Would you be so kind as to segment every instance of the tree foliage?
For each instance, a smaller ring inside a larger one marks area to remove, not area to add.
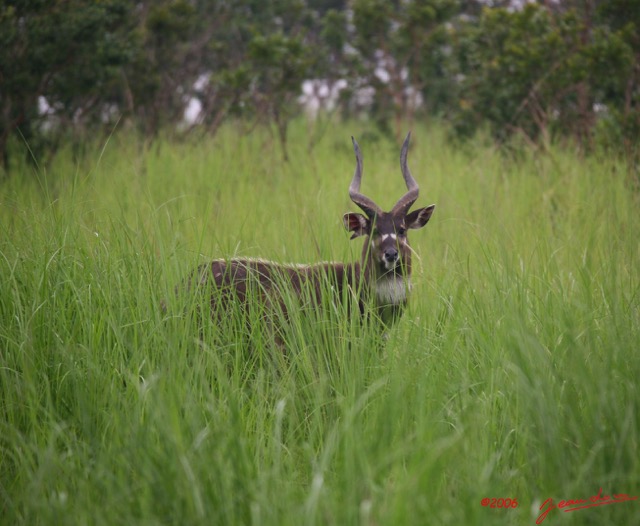
[[[460,32],[464,37],[459,49],[465,77],[461,85],[459,106],[456,115],[456,126],[461,133],[468,134],[487,122],[497,140],[505,141],[515,133],[535,142],[554,136],[573,137],[586,146],[592,141],[600,112],[605,121],[618,121],[622,118],[639,121],[637,76],[638,72],[637,27],[634,22],[618,25],[606,22],[606,18],[622,14],[604,3],[596,9],[580,9],[569,2],[553,11],[543,4],[528,4],[520,11],[485,8],[475,24],[470,23]]]
[[[54,1],[33,0],[8,2],[0,8],[0,150],[7,159],[7,144],[10,134],[18,130],[32,142],[43,136],[38,133],[38,123],[46,116],[55,116],[61,129],[81,128],[118,102],[113,96],[121,79],[121,67],[129,61],[131,42],[128,30],[129,2],[121,0],[105,0],[98,2],[83,0]],[[47,102],[46,112],[42,108],[43,99]]]
[[[206,0],[100,0],[9,0],[0,7],[0,148],[6,164],[16,136],[31,146],[54,149],[60,138],[79,139],[120,125],[133,126],[150,137],[162,130],[182,134],[197,128],[213,134],[226,119],[239,117],[250,126],[259,123],[273,124],[286,157],[288,122],[301,111],[298,101],[303,81],[313,79],[323,88],[321,101],[339,109],[343,117],[366,114],[382,130],[400,135],[404,121],[436,115],[450,122],[458,136],[472,136],[478,129],[487,127],[498,142],[508,142],[514,135],[534,144],[567,137],[588,148],[597,141],[623,147],[632,154],[640,141],[640,0],[535,2],[516,10],[509,2],[482,3],[476,0],[280,0],[274,2]],[[201,110],[194,122],[184,123],[185,110],[196,101]]]

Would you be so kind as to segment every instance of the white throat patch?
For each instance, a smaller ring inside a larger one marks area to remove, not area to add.
[[[405,302],[411,287],[410,280],[399,277],[397,278],[393,277],[382,279],[376,282],[375,288],[377,300],[380,305],[399,305]]]

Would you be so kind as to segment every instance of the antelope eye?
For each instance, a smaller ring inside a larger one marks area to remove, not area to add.
[[[406,233],[406,229],[403,227],[399,227],[397,231],[397,235],[404,236]]]

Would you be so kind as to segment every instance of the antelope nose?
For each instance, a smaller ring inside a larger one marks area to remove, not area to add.
[[[384,256],[385,260],[390,263],[395,262],[398,258],[398,251],[395,249],[389,249],[385,251]]]

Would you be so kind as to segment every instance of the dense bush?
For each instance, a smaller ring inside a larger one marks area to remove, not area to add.
[[[401,136],[404,121],[436,115],[451,123],[458,136],[470,136],[486,125],[500,143],[516,136],[537,144],[556,138],[570,138],[588,149],[597,141],[633,154],[640,139],[640,1],[529,3],[522,9],[513,9],[508,2],[497,2],[490,8],[476,1],[444,0],[281,0],[277,2],[198,0],[144,0],[140,2],[71,0],[66,2],[7,2],[0,10],[0,148],[7,166],[12,141],[26,141],[32,150],[54,150],[59,139],[112,130],[116,124],[136,127],[151,137],[162,131],[186,133],[197,128],[213,134],[226,119],[239,116],[247,123],[273,123],[286,157],[288,123],[300,110],[298,99],[304,79],[322,79],[327,92],[342,87],[338,101],[331,101],[332,115],[369,115],[380,129]],[[202,109],[196,121],[184,126],[185,109],[196,99]]]

